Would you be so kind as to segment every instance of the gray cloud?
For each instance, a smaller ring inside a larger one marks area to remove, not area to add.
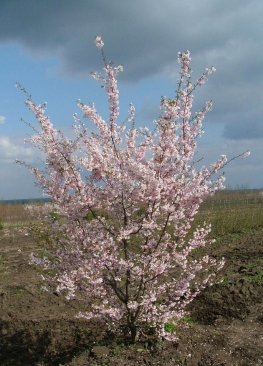
[[[234,121],[234,122],[230,124],[226,124],[224,130],[224,134],[223,132],[224,137],[232,139],[261,139],[263,135],[263,126],[262,122],[257,120],[255,121],[252,116],[248,116],[246,119],[239,121]]]
[[[102,34],[112,57],[128,66],[128,73],[131,79],[145,77],[160,70],[165,66],[173,62],[178,50],[189,48],[196,56],[206,54],[216,49],[224,48],[228,42],[240,41],[245,47],[252,37],[259,41],[261,37],[259,33],[261,22],[260,15],[263,9],[263,3],[259,0],[250,1],[240,0],[214,2],[210,0],[190,0],[182,2],[174,0],[165,0],[161,2],[156,0],[135,0],[130,2],[117,0],[88,0],[44,0],[12,0],[2,0],[0,7],[0,38],[4,41],[18,41],[34,52],[59,55],[67,68],[73,72],[82,72],[95,63],[95,54],[90,41],[98,34]],[[224,58],[235,57],[236,49],[232,49],[232,55],[226,54]]]
[[[262,160],[262,140],[256,139],[252,141],[244,138],[241,140],[232,140],[222,141],[219,143],[208,143],[201,139],[198,150],[198,157],[205,157],[201,164],[202,165],[207,165],[214,162],[221,154],[226,154],[229,160],[248,150],[251,151],[251,155],[245,159],[239,158],[235,159],[228,165],[224,169],[226,180],[226,184],[234,188],[239,185],[251,188],[262,188],[263,177]]]
[[[133,82],[162,72],[168,77],[175,78],[175,61],[179,50],[190,49],[193,56],[193,68],[201,73],[204,67],[212,65],[217,66],[218,72],[200,94],[200,100],[213,98],[216,102],[212,117],[214,122],[225,124],[224,137],[234,139],[263,137],[261,118],[263,114],[261,86],[263,82],[262,62],[263,58],[262,24],[263,4],[262,0],[223,0],[219,1],[203,0],[187,0],[183,1],[173,0],[135,0],[131,1],[111,0],[44,0],[2,0],[0,4],[0,42],[16,42],[29,51],[40,56],[57,56],[61,61],[61,71],[67,75],[81,75],[99,67],[99,58],[92,42],[96,35],[102,35],[106,45],[106,51],[112,59],[125,65],[125,72],[122,77],[122,81]]]

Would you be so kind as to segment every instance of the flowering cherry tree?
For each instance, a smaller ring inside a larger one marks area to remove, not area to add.
[[[103,85],[108,97],[109,113],[108,120],[103,119],[94,106],[79,102],[78,105],[84,116],[94,125],[91,129],[75,116],[76,139],[69,139],[56,129],[45,113],[45,105],[36,105],[29,96],[26,104],[39,122],[40,130],[30,141],[43,151],[45,159],[45,170],[29,167],[45,193],[50,197],[57,216],[50,225],[55,248],[47,258],[37,259],[46,269],[51,268],[53,274],[49,279],[56,283],[58,292],[66,293],[68,299],[79,298],[86,302],[86,311],[78,315],[87,319],[98,317],[106,322],[111,330],[125,329],[132,343],[149,328],[160,337],[173,340],[177,336],[167,325],[176,323],[184,316],[186,307],[206,285],[212,283],[215,273],[223,266],[223,261],[218,262],[207,256],[197,259],[193,254],[194,250],[212,242],[207,237],[211,229],[209,223],[192,230],[192,223],[203,200],[223,186],[224,177],[216,174],[228,161],[223,154],[212,166],[197,169],[194,160],[197,139],[202,133],[202,123],[206,113],[211,109],[212,103],[208,102],[198,113],[192,114],[193,91],[200,85],[205,83],[208,76],[216,70],[212,67],[206,70],[198,80],[191,84],[190,52],[179,53],[180,75],[177,92],[174,99],[163,97],[160,103],[160,115],[153,129],[135,127],[135,107],[130,105],[127,121],[123,124],[119,122],[119,95],[117,77],[123,66],[115,66],[105,58],[102,37],[97,37],[95,41],[97,48],[101,51],[104,63],[103,73],[91,73]]]

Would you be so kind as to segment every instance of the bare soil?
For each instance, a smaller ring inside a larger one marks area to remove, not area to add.
[[[35,249],[34,241],[14,231],[0,230],[0,366],[7,366],[114,366],[134,366],[138,365],[159,366],[252,366],[263,365],[263,229],[254,231],[230,235],[220,239],[209,250],[211,255],[226,258],[226,264],[221,274],[223,281],[204,290],[189,307],[190,315],[186,320],[184,328],[179,331],[179,340],[175,343],[150,341],[130,346],[124,345],[106,332],[103,324],[76,319],[80,304],[76,301],[67,302],[63,297],[43,291],[38,271],[28,264],[29,253]]]

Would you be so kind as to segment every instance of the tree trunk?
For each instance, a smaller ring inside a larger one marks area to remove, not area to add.
[[[130,340],[131,344],[134,344],[136,342],[137,338],[137,326],[133,323],[132,322],[129,326],[130,334]]]

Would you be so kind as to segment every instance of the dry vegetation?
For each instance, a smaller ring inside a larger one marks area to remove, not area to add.
[[[12,204],[8,203],[8,204],[3,203],[1,204],[0,205],[0,223],[4,226],[6,227],[12,225],[20,225],[28,222],[28,218],[26,213],[25,206],[22,204]]]
[[[202,206],[196,221],[197,223],[205,221],[211,222],[213,229],[213,236],[222,235],[233,232],[241,232],[245,229],[255,229],[263,225],[263,191],[253,190],[230,190],[226,191],[221,191],[208,199]],[[13,203],[0,203],[0,225],[3,227],[17,226],[22,226],[32,221],[32,218],[28,216],[28,213],[26,209],[26,204]],[[37,205],[42,204],[38,202]]]
[[[202,207],[197,218],[197,222],[209,221],[212,225],[212,236],[216,237],[232,233],[241,233],[247,230],[257,229],[263,226],[263,192],[259,191],[222,191],[207,200]]]

